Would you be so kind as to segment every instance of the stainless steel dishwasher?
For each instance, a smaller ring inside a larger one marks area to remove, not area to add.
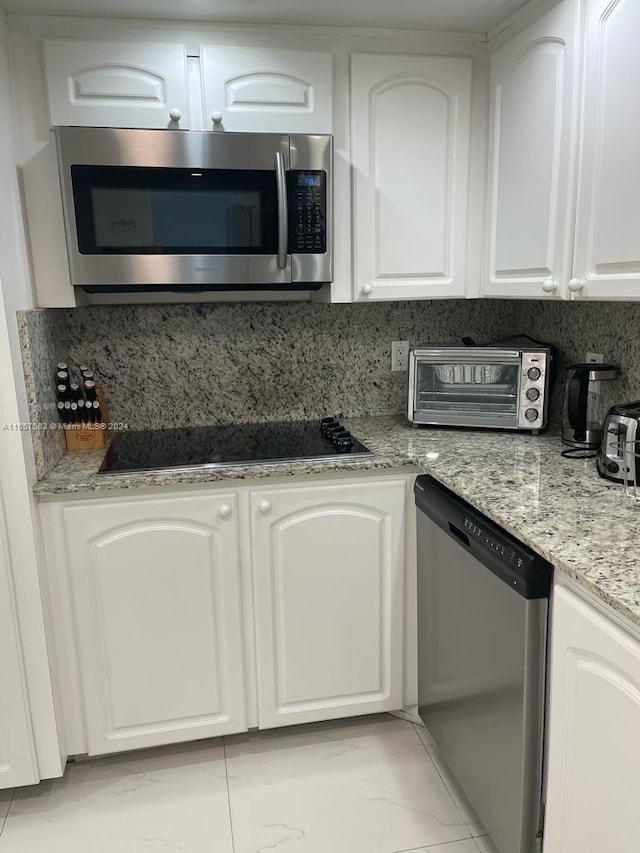
[[[416,481],[418,565],[418,623],[419,705],[421,718],[432,735],[443,758],[484,825],[499,853],[533,853],[540,848],[542,828],[542,776],[547,616],[552,567],[549,563],[429,476],[419,476]]]

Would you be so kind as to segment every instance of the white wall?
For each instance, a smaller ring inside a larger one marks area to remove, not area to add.
[[[4,569],[14,590],[31,716],[33,724],[39,775],[43,777],[59,775],[61,765],[53,706],[53,700],[44,627],[38,560],[40,544],[35,503],[31,490],[35,478],[30,436],[27,432],[12,429],[10,425],[28,422],[28,416],[15,311],[32,307],[33,301],[17,170],[17,147],[7,44],[6,21],[0,17],[0,188],[0,286],[2,298],[0,305],[0,482],[8,540],[8,555]]]

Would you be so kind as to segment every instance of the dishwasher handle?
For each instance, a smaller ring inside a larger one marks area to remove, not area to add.
[[[481,564],[525,599],[549,598],[554,568],[549,562],[429,475],[422,475],[416,479],[414,490],[417,511],[425,514],[448,535],[475,557]]]
[[[469,537],[463,531],[458,528],[450,521],[448,525],[450,534],[455,538],[457,538],[461,544],[470,549],[470,544]]]

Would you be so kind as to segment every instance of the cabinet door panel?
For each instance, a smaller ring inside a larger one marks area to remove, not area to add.
[[[70,41],[45,41],[44,47],[51,125],[68,125],[155,128],[189,128],[187,87],[186,54],[184,46],[176,44],[124,43]],[[171,110],[179,110],[181,117],[180,122],[172,122],[170,114]]]
[[[402,704],[402,635],[404,483],[307,487],[252,494],[253,552],[257,641],[260,728],[400,708]]]
[[[355,186],[355,275],[358,296],[375,299],[404,299],[464,295],[468,174],[471,61],[463,58],[439,58],[354,54],[351,59],[352,85],[352,158]]]
[[[211,130],[211,113],[221,113],[223,128],[228,131],[249,131],[291,133],[332,133],[332,54],[278,49],[213,46],[204,46],[201,50],[202,73],[205,105],[205,122]]]
[[[614,850],[618,853],[635,853],[640,835],[640,813],[638,809],[638,789],[640,770],[640,644],[571,592],[557,586],[554,591],[552,635],[548,790],[544,852],[549,853],[583,853],[587,850]]]
[[[495,52],[491,58],[491,126],[485,276],[482,294],[493,296],[559,298],[566,290],[571,262],[572,216],[571,196],[574,190],[573,130],[575,125],[577,67],[576,4],[568,0]],[[543,290],[543,281],[555,281],[556,289]]]
[[[234,496],[210,497],[151,501],[115,502],[99,506],[68,506],[63,510],[68,541],[90,753],[100,753],[240,731],[244,728],[244,717],[238,581],[237,530],[233,519],[218,520],[217,511],[222,502],[234,508]]]
[[[31,727],[31,718],[23,668],[22,646],[20,640],[11,574],[11,566],[3,502],[0,494],[0,789],[40,782]]]
[[[637,107],[635,94],[640,86],[640,53],[636,42],[640,28],[640,5],[634,0],[595,0],[587,4],[587,51],[585,84],[584,135],[580,169],[574,274],[584,285],[580,297],[610,299],[640,299],[640,208],[638,204],[640,193],[640,114]]]

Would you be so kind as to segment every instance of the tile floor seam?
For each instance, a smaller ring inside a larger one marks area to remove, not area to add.
[[[233,821],[230,793],[229,777],[226,746],[226,737],[222,736],[222,742],[225,770],[225,777],[227,796],[230,832],[232,848],[232,853],[235,853],[236,848],[235,843]]]
[[[450,841],[440,842],[429,845],[423,845],[416,847],[395,851],[392,853],[420,853],[420,851],[430,851],[439,847],[445,848],[448,846],[458,845],[462,841],[472,841],[475,847],[475,838],[471,837],[470,838],[458,839]],[[446,853],[446,851],[442,852]]]
[[[5,815],[0,826],[0,836],[1,838],[6,823],[16,794],[16,789],[13,789]]]
[[[441,773],[437,763],[434,761],[426,743],[423,741],[418,732],[418,728],[416,724],[412,723],[413,728],[416,736],[427,756],[437,773],[449,795],[453,798],[453,796],[445,779]],[[460,811],[457,804],[454,800],[456,807]],[[462,814],[461,812],[461,817],[466,817]],[[404,853],[404,851],[400,852]]]
[[[437,773],[446,791],[447,791],[460,815],[469,834],[468,838],[474,841],[476,837],[485,837],[484,834],[481,836],[474,836],[473,831],[474,824],[467,821],[468,815],[462,810],[447,781],[442,774],[427,745],[422,739],[419,734],[417,724],[411,723],[415,734],[426,754],[431,764]],[[405,851],[399,851],[399,853],[405,853]],[[462,841],[467,839],[458,839]],[[452,843],[450,842],[442,842],[445,843]]]

